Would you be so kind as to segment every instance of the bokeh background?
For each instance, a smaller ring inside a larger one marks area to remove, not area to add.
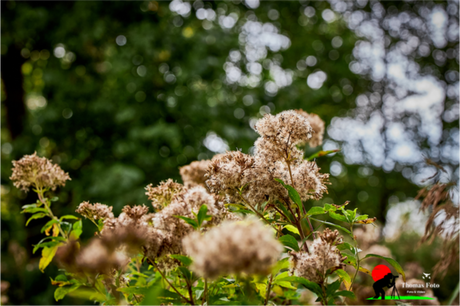
[[[19,213],[21,205],[35,202],[35,196],[15,189],[9,180],[12,161],[35,151],[57,163],[70,174],[72,181],[55,193],[60,198],[52,209],[59,215],[73,212],[78,204],[85,200],[113,205],[116,214],[126,205],[148,203],[143,187],[171,178],[181,181],[178,168],[195,160],[210,159],[215,153],[238,149],[250,154],[257,135],[253,129],[254,123],[265,114],[300,108],[319,115],[327,122],[323,150],[341,148],[341,153],[316,159],[323,171],[331,173],[330,193],[316,204],[351,202],[350,206],[377,218],[382,236],[377,245],[385,246],[402,265],[417,264],[420,271],[429,272],[439,259],[439,240],[432,245],[418,245],[427,218],[419,212],[419,202],[414,199],[424,180],[437,169],[424,161],[426,157],[446,168],[441,180],[459,182],[459,94],[458,1],[269,1],[190,1],[168,1],[111,2],[2,1],[1,40],[1,205],[2,303],[7,304],[55,304],[49,279],[58,273],[53,264],[42,274],[38,268],[39,254],[33,254],[31,245],[39,241],[44,221],[34,221],[25,229],[26,216]],[[437,281],[442,287],[433,291],[442,303],[447,300],[458,282],[458,265]],[[61,304],[87,303],[67,296]],[[89,221],[83,237],[92,236]],[[320,150],[307,148],[307,155]]]

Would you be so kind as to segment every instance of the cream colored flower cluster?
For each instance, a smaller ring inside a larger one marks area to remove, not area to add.
[[[148,199],[152,201],[152,205],[156,210],[160,210],[164,207],[168,205],[171,201],[174,195],[179,193],[183,191],[184,187],[183,185],[173,181],[172,178],[160,183],[157,187],[153,187],[153,184],[150,184],[144,188],[148,191],[145,193],[148,197]]]
[[[342,268],[342,263],[346,258],[341,256],[340,252],[337,248],[337,245],[342,243],[342,240],[337,230],[333,231],[327,229],[315,239],[309,249],[311,253],[299,252],[292,252],[290,260],[291,264],[290,273],[297,276],[302,277],[314,282],[321,284],[325,279],[326,271],[331,268]]]
[[[318,116],[301,111],[285,111],[275,116],[268,114],[256,123],[256,130],[261,136],[255,141],[255,155],[251,156],[238,151],[228,152],[215,157],[210,161],[206,175],[206,184],[212,193],[225,194],[227,203],[246,201],[254,205],[267,201],[282,200],[287,198],[288,194],[282,185],[273,179],[280,178],[287,184],[294,185],[303,201],[313,198],[320,199],[327,190],[329,174],[320,173],[316,163],[303,160],[303,151],[297,148],[298,145],[313,141],[315,145],[321,144],[324,130],[324,124]],[[239,193],[242,187],[242,199]],[[312,123],[315,129],[309,124]]]
[[[195,232],[186,237],[183,242],[186,253],[193,258],[193,263],[191,269],[200,275],[212,279],[221,275],[240,274],[250,275],[255,274],[267,275],[273,265],[278,259],[283,250],[283,246],[276,239],[271,229],[255,219],[246,219],[246,220],[233,222],[227,221],[216,227],[210,230],[203,235],[198,232]]]
[[[98,203],[94,204],[91,204],[87,201],[81,203],[78,207],[76,211],[78,213],[86,218],[95,220],[104,219],[109,219],[114,218],[114,216],[112,212],[113,207]]]
[[[27,192],[31,186],[38,189],[42,188],[54,190],[59,186],[65,186],[66,180],[71,180],[68,174],[61,169],[59,165],[53,164],[49,159],[37,156],[36,152],[31,155],[26,155],[18,161],[13,161],[12,174],[10,178],[13,182],[15,187],[19,188]]]

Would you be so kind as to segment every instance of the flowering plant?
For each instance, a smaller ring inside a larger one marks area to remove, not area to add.
[[[25,225],[35,219],[50,218],[41,230],[48,236],[34,246],[33,252],[43,249],[39,269],[44,270],[54,258],[64,273],[57,276],[51,283],[56,286],[55,299],[60,301],[66,294],[82,297],[105,304],[257,304],[282,304],[299,303],[303,290],[311,291],[322,304],[343,303],[345,298],[354,298],[352,286],[359,272],[371,273],[360,265],[368,257],[378,257],[386,260],[405,278],[403,270],[394,260],[370,253],[362,258],[353,231],[356,226],[374,223],[375,219],[346,208],[348,202],[342,205],[308,206],[307,200],[320,200],[327,191],[329,174],[321,172],[314,159],[337,151],[322,151],[304,160],[303,148],[307,143],[312,147],[321,145],[325,123],[316,115],[300,111],[283,111],[275,116],[268,114],[254,126],[260,137],[256,140],[254,156],[235,151],[217,155],[211,160],[194,162],[180,169],[183,185],[168,179],[155,187],[151,184],[146,187],[146,194],[152,202],[153,214],[146,205],[125,206],[119,216],[115,217],[110,206],[98,203],[82,202],[75,211],[95,224],[95,237],[82,246],[79,239],[82,232],[82,219],[72,215],[57,217],[52,213],[50,193],[58,186],[64,186],[69,177],[60,167],[34,154],[15,161],[11,178],[16,186],[26,191],[31,188],[38,196],[37,203],[23,206],[23,212],[33,214]],[[339,234],[339,230],[350,238],[347,243]],[[344,266],[350,266],[355,270],[350,276]],[[328,215],[334,222],[325,221]]]

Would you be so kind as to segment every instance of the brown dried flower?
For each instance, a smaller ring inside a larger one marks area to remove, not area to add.
[[[311,137],[308,142],[311,148],[312,147],[316,147],[321,145],[323,141],[323,136],[325,129],[325,124],[323,120],[316,114],[311,113],[311,114],[308,113],[300,109],[295,111],[297,112],[297,113],[307,118],[311,126],[313,131],[312,135],[312,139]]]
[[[170,204],[172,200],[174,195],[181,193],[185,189],[183,185],[173,181],[172,179],[169,179],[160,183],[157,187],[153,187],[153,184],[150,184],[144,188],[148,191],[145,193],[148,197],[148,199],[152,201],[152,205],[156,210],[160,210],[164,207]]]
[[[81,203],[78,207],[76,211],[78,213],[86,218],[95,220],[102,219],[109,219],[114,218],[114,216],[112,212],[112,206],[108,206],[104,204],[97,203],[93,204],[91,204],[87,201]]]
[[[296,111],[290,110],[279,113],[275,116],[267,114],[254,125],[256,130],[261,136],[255,143],[256,148],[255,152],[266,161],[272,163],[278,161],[290,161],[301,158],[303,153],[295,147],[298,144],[307,142],[312,136],[312,128],[308,120],[305,116],[298,114]]]
[[[331,268],[340,268],[343,262],[346,258],[341,256],[340,252],[335,245],[342,243],[342,239],[338,235],[338,230],[332,231],[327,229],[315,239],[310,248],[310,253],[298,252],[291,252],[291,268],[290,273],[317,283],[322,283],[325,278],[326,271]]]
[[[31,155],[26,155],[19,160],[13,162],[12,174],[10,178],[13,182],[15,187],[19,188],[27,192],[31,186],[39,189],[43,188],[55,190],[57,186],[65,186],[65,182],[70,179],[69,175],[62,170],[59,165],[53,164],[49,159],[38,157],[36,152]]]
[[[282,245],[276,240],[271,229],[263,225],[260,221],[252,219],[248,219],[238,222],[224,222],[218,227],[212,229],[203,235],[197,232],[193,233],[182,240],[186,251],[194,260],[191,269],[200,275],[209,278],[215,278],[220,275],[237,274],[248,274],[246,275],[259,274],[265,275],[270,272],[270,267],[277,261],[283,249]]]
[[[179,168],[182,179],[185,187],[189,188],[194,187],[199,185],[204,186],[206,180],[205,175],[210,164],[212,160],[203,160],[199,161],[194,161],[190,164]]]

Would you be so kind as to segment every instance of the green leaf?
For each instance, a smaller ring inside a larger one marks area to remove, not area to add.
[[[288,230],[289,230],[289,231],[298,235],[300,235],[299,230],[295,227],[292,225],[287,225],[283,227]]]
[[[329,212],[330,211],[335,211],[337,210],[335,206],[331,204],[325,204],[324,206],[324,210]]]
[[[73,229],[70,234],[71,237],[76,240],[79,238],[82,233],[82,220],[79,220],[73,224]]]
[[[31,220],[35,219],[39,219],[44,217],[47,215],[43,213],[38,213],[33,215],[27,220],[26,225],[27,226]]]
[[[344,284],[346,289],[348,290],[352,289],[350,288],[351,284],[351,278],[349,274],[345,271],[345,270],[339,269],[334,272],[337,274]]]
[[[274,180],[282,184],[288,191],[289,196],[291,200],[295,203],[296,203],[300,210],[301,212],[302,210],[302,202],[300,196],[296,190],[291,186],[284,183],[281,179],[275,178]]]
[[[192,280],[192,273],[188,268],[184,267],[181,267],[181,266],[177,268],[184,276],[187,280]]]
[[[292,223],[295,223],[294,217],[292,215],[282,203],[278,202],[276,203],[278,204],[277,207],[285,214],[283,215],[287,216]]]
[[[48,212],[47,209],[43,208],[31,207],[32,208],[27,208],[20,212],[23,213],[33,213],[42,212],[46,214]]]
[[[52,240],[56,243],[63,242],[65,241],[65,238],[63,237],[54,237],[50,236],[52,237],[46,237],[41,240],[38,244],[34,245],[33,253],[34,253],[41,247],[47,246],[45,244],[44,246],[44,241],[51,239]]]
[[[324,156],[330,154],[335,153],[340,151],[340,149],[334,149],[336,150],[320,151],[316,153],[315,153],[306,159],[309,161],[310,161],[316,158]]]
[[[34,203],[34,204],[23,205],[22,208],[23,210],[31,208],[35,208],[38,207],[37,204]]]
[[[289,235],[285,235],[281,237],[280,236],[279,241],[284,245],[295,251],[299,251],[299,247],[297,241],[293,236]]]
[[[65,219],[73,219],[77,220],[81,219],[73,215],[65,215],[60,218],[61,221]]]
[[[274,275],[275,275],[280,271],[284,269],[288,269],[290,264],[289,261],[289,257],[285,257],[277,262],[276,264],[272,269],[271,273]]]
[[[131,287],[127,287],[117,288],[117,290],[126,294],[137,294],[144,295],[148,292],[149,288],[145,286],[129,286]]]
[[[330,296],[339,289],[340,285],[340,280],[339,282],[338,280],[328,285],[326,289],[326,293],[329,297]]]
[[[406,281],[406,279],[404,271],[397,261],[396,263],[394,259],[378,255],[374,254],[369,254],[362,258],[362,260],[368,259],[366,258],[374,257],[382,259],[386,261],[395,268],[396,271],[400,274],[401,274],[404,282]]]
[[[193,219],[187,217],[175,215],[174,217],[184,220],[187,224],[191,225],[194,229],[197,229],[199,227],[197,221]]]
[[[314,215],[325,214],[326,212],[323,207],[315,206],[311,208],[307,213],[307,215]]]
[[[51,198],[50,200],[51,202],[55,202],[59,200],[59,198],[55,196],[56,197]]]
[[[347,250],[351,251],[354,255],[354,247],[350,244],[346,242],[340,244],[339,245],[338,243],[337,248],[342,251]]]
[[[55,255],[56,252],[60,245],[61,244],[57,244],[57,245],[51,247],[47,247],[43,248],[42,252],[42,256],[39,262],[39,268],[43,273],[44,271],[44,270],[49,264]]]
[[[346,216],[338,214],[332,211],[329,211],[329,216],[334,219],[340,221],[344,222],[348,222],[348,220]]]
[[[282,280],[277,280],[273,283],[275,284],[285,288],[292,289],[296,290],[297,288],[292,285],[291,282]]]
[[[365,220],[369,218],[368,215],[361,215],[357,217],[356,220],[359,221]]]
[[[342,230],[349,234],[351,234],[351,232],[345,228],[336,224],[329,222],[317,219],[310,217],[310,219],[323,223],[328,225],[333,226]]]
[[[208,221],[211,220],[212,216],[211,215],[207,215],[208,208],[207,207],[204,203],[200,208],[198,213],[197,216],[198,225],[201,226],[204,221]]]
[[[73,286],[67,286],[59,287],[55,290],[54,295],[55,300],[58,301],[62,299],[69,293],[79,288],[80,286],[80,284],[78,283],[76,284],[71,285]]]
[[[192,259],[186,256],[182,255],[181,255],[174,254],[169,256],[180,261],[186,266],[188,266],[193,262]]]
[[[319,296],[322,296],[323,294],[321,287],[318,284],[300,277],[292,276],[290,276],[279,280],[281,281],[285,281],[296,282],[301,284],[311,291],[315,293]]]
[[[49,221],[42,227],[41,232],[42,234],[45,231],[54,224],[57,223],[59,223],[59,221],[55,219],[53,219]]]

